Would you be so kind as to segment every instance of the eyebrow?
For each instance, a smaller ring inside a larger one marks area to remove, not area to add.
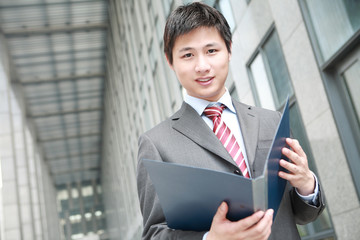
[[[214,47],[214,46],[218,46],[220,44],[213,42],[215,43],[210,43],[206,44],[203,48]],[[179,52],[184,52],[194,49],[193,47],[185,47],[181,49],[180,48]]]

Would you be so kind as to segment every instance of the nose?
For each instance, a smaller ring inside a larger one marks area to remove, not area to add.
[[[197,63],[196,61],[195,71],[199,73],[206,72],[208,72],[210,69],[210,64],[209,64],[204,56],[199,56],[198,59]]]

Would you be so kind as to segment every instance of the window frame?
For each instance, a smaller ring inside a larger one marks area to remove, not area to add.
[[[267,59],[264,59],[264,46],[271,36],[273,34],[277,34],[275,26],[275,24],[273,23],[263,37],[253,53],[249,59],[246,64],[247,73],[249,77],[251,90],[254,96],[254,101],[256,106],[261,106],[257,89],[256,88],[255,81],[252,74],[251,69],[251,65],[255,58],[260,54],[263,61],[266,72],[268,73],[270,72],[269,67],[267,63]],[[272,91],[274,91],[275,88],[271,73],[270,76],[268,75],[269,84]],[[276,109],[281,109],[285,103],[285,102],[281,103],[278,103],[278,99],[274,99],[274,104],[279,107]],[[292,96],[289,96],[289,106],[292,106],[294,99],[295,93],[293,92]]]
[[[354,114],[349,107],[351,104],[348,97],[344,92],[342,81],[340,74],[341,70],[349,59],[351,59],[353,50],[360,51],[360,29],[327,60],[323,62],[322,54],[317,40],[317,36],[313,27],[311,18],[308,7],[305,1],[299,0],[298,1],[304,21],[315,56],[316,61],[319,68],[319,72],[324,85],[325,89],[335,121],[337,130],[340,137],[341,143],[348,163],[359,200],[360,200],[360,161],[356,159],[360,159],[360,127],[355,125]]]
[[[265,69],[270,88],[273,88],[274,82],[270,69],[270,67],[267,63],[266,54],[263,49],[266,44],[273,34],[277,34],[275,24],[273,23],[260,42],[247,62],[246,67],[249,78],[252,94],[253,92],[255,104],[258,106],[261,106],[258,95],[257,91],[251,70],[251,65],[257,56],[260,54],[263,59]],[[301,236],[302,239],[322,239],[330,237],[336,239],[336,235],[333,226],[332,220],[329,214],[328,218],[331,228],[317,232],[315,232],[314,223],[310,223],[306,225],[298,225],[299,234],[301,234],[301,230],[310,235]],[[299,137],[299,142],[302,137],[302,143],[304,150],[307,149],[306,153],[308,158],[309,166],[315,173],[317,172],[314,158],[312,152],[311,146],[308,140],[307,134],[305,130]],[[292,110],[297,111],[300,119],[300,124],[299,128],[306,130],[302,120],[301,114],[296,98],[290,75],[286,64],[286,69],[289,76],[289,80],[292,88],[292,92],[289,96],[289,104],[290,112],[292,108]],[[275,104],[280,99],[274,99],[275,107],[278,112],[285,106],[285,101]],[[280,43],[282,54],[283,54],[282,44]],[[272,97],[275,98],[273,91],[272,93]]]

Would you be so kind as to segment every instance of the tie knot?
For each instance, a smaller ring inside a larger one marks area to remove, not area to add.
[[[214,106],[209,106],[205,108],[204,113],[207,117],[214,121],[215,118],[220,117],[221,117],[221,115],[223,111],[226,107],[225,105],[221,104],[221,106],[213,105]]]

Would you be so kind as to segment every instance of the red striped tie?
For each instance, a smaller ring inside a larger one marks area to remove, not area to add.
[[[221,115],[226,106],[222,104],[220,107],[215,105],[208,107],[204,110],[204,114],[213,121],[214,126],[213,131],[218,138],[230,154],[236,163],[239,167],[244,177],[249,178],[249,174],[246,165],[244,157],[239,145],[236,140],[235,137],[222,119]]]

